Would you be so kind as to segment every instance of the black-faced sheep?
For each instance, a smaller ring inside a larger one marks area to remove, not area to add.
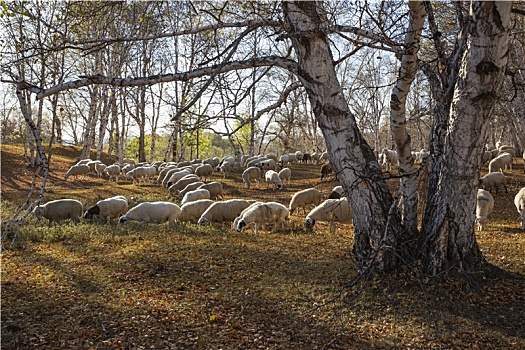
[[[339,185],[334,187],[328,197],[328,199],[337,199],[341,198],[344,194],[344,190],[342,186]]]
[[[128,211],[128,204],[127,199],[123,196],[117,196],[98,201],[95,205],[88,209],[84,214],[84,219],[91,219],[95,216],[97,216],[101,219],[106,221],[109,225],[111,218],[118,218],[124,214]]]
[[[131,209],[123,216],[119,220],[119,225],[123,224],[130,220],[134,220],[143,223],[153,223],[160,224],[168,222],[168,226],[175,225],[176,221],[181,214],[181,210],[179,206],[173,203],[169,202],[157,201],[159,202],[144,202],[139,204]]]
[[[346,197],[339,199],[328,199],[313,209],[305,218],[304,224],[307,229],[312,229],[317,221],[329,222],[329,230],[331,233],[335,232],[335,226],[334,222],[351,223],[352,221],[351,209]]]
[[[283,222],[289,217],[289,210],[282,204],[275,202],[269,202],[267,203],[262,203],[252,206],[247,210],[243,212],[242,216],[237,222],[236,230],[241,231],[246,225],[252,225],[254,234],[258,234],[258,225],[261,224],[264,231],[267,225],[271,225],[273,230],[277,226],[281,227]]]
[[[76,223],[80,223],[80,218],[82,217],[83,209],[82,203],[76,200],[70,199],[61,199],[57,200],[51,201],[45,204],[37,206],[32,213],[39,221],[42,217],[48,220],[48,226],[51,226],[52,221],[58,222],[64,220],[70,219]]]

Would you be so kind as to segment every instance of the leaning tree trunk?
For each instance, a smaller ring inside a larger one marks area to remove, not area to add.
[[[402,232],[399,216],[394,209],[394,200],[384,180],[378,163],[372,150],[366,142],[358,129],[355,117],[350,111],[335,72],[334,62],[324,30],[328,28],[328,19],[320,2],[288,2],[283,2],[284,14],[290,29],[292,43],[297,55],[299,65],[298,74],[308,94],[316,118],[325,138],[331,162],[338,178],[346,190],[353,213],[354,235],[355,239],[354,252],[356,259],[362,270],[372,268],[376,271],[386,271],[397,267],[400,263],[397,238]]]
[[[464,271],[477,271],[482,268],[485,262],[476,241],[474,230],[476,195],[482,161],[481,157],[494,107],[500,92],[507,61],[508,34],[509,30],[511,2],[478,2],[473,3],[471,10],[472,24],[468,31],[467,51],[464,56],[452,103],[443,151],[442,163],[439,171],[436,189],[430,196],[422,228],[423,240],[422,252],[424,265],[428,274],[435,275],[454,268]]]

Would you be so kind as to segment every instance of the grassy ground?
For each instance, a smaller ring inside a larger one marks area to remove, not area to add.
[[[448,278],[440,284],[419,277],[414,271],[403,271],[387,276],[377,276],[350,289],[344,287],[357,276],[351,253],[353,243],[351,225],[339,225],[335,234],[329,234],[327,226],[319,223],[313,233],[302,229],[303,216],[294,216],[285,232],[252,234],[232,232],[227,225],[203,227],[188,225],[172,230],[163,225],[100,225],[84,222],[78,225],[64,224],[48,228],[46,223],[30,219],[20,233],[17,246],[2,253],[2,302],[1,349],[400,349],[525,349],[525,281],[495,278],[477,285],[465,278]],[[518,226],[512,197],[525,183],[522,161],[508,176],[509,192],[495,195],[496,205],[486,231],[478,233],[478,241],[488,261],[508,271],[525,275],[525,236]],[[82,181],[63,181],[64,174],[79,154],[79,148],[63,147],[54,149],[45,201],[65,197],[80,199],[85,207],[111,195],[121,194],[153,200],[170,200],[166,189],[151,185],[139,187],[123,180],[116,184],[92,177]],[[293,165],[293,184],[277,194],[267,189],[243,189],[239,170],[226,180],[216,177],[225,184],[227,198],[246,197],[287,203],[295,191],[313,186],[322,190],[326,196],[336,182],[319,182],[317,165]],[[21,146],[2,145],[2,221],[25,199],[33,172],[25,166]]]

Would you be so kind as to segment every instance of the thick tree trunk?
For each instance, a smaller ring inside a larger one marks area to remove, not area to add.
[[[441,166],[432,170],[439,172],[432,175],[437,179],[435,193],[431,192],[423,225],[423,261],[428,274],[435,275],[454,268],[464,271],[477,271],[483,267],[484,260],[476,241],[474,231],[476,196],[482,153],[493,108],[499,96],[507,60],[508,36],[511,2],[473,2],[471,11],[472,21],[467,44],[469,48],[464,56],[451,107],[444,145]]]
[[[307,92],[320,128],[325,138],[333,168],[348,194],[348,199],[352,208],[355,240],[354,251],[356,259],[362,270],[370,267],[376,271],[387,271],[399,266],[398,245],[397,238],[402,232],[399,215],[394,210],[394,201],[384,180],[378,163],[372,150],[361,135],[354,116],[350,111],[337,78],[333,60],[327,38],[323,31],[328,28],[328,21],[321,2],[298,2],[283,2],[284,14],[290,29],[292,43],[298,57],[299,69],[299,76]]]
[[[416,237],[418,232],[418,200],[417,181],[412,154],[411,138],[406,129],[406,99],[418,68],[417,61],[417,53],[419,49],[419,44],[421,32],[423,28],[426,16],[426,11],[422,1],[410,1],[408,4],[410,9],[409,26],[405,40],[406,52],[402,57],[399,72],[399,76],[391,96],[390,106],[391,110],[390,115],[390,127],[399,157],[399,174],[402,176],[400,185],[402,209],[402,219],[406,230],[407,236],[403,245],[407,246],[409,241]]]

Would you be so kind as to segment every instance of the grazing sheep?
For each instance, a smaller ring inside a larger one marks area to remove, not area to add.
[[[90,169],[90,173],[91,172],[95,173],[96,171],[95,166],[96,168],[96,164],[103,163],[99,160],[93,160],[95,161],[91,161],[85,164],[88,165]]]
[[[193,190],[186,193],[183,198],[181,202],[181,206],[189,202],[195,201],[201,199],[210,199],[210,194],[208,190],[204,189],[196,189],[198,190]]]
[[[283,184],[285,183],[288,185],[290,184],[291,178],[291,172],[290,168],[286,167],[286,168],[281,169],[278,174]]]
[[[95,170],[99,178],[103,175],[107,166],[105,164],[101,163],[97,163],[96,165],[95,163]]]
[[[82,203],[76,200],[70,199],[60,199],[58,200],[50,201],[43,205],[38,205],[33,211],[32,213],[39,221],[42,217],[48,220],[48,226],[51,226],[52,221],[58,222],[62,220],[70,219],[76,223],[80,223],[80,218],[82,217],[83,209]]]
[[[278,173],[277,172],[272,170],[268,170],[265,174],[265,181],[267,182],[268,186],[268,187],[272,186],[274,191],[277,187],[280,191],[282,188],[282,183]]]
[[[214,172],[213,167],[209,164],[204,164],[195,169],[195,175],[196,175],[202,180],[200,181],[206,182],[213,173]]]
[[[218,171],[223,173],[223,178],[226,178],[227,174],[232,171],[233,171],[235,163],[234,159],[233,161],[228,158],[226,161],[225,161],[220,165],[219,166]]]
[[[292,197],[288,208],[291,214],[293,214],[294,210],[297,210],[297,214],[299,214],[299,209],[302,208],[305,215],[306,213],[306,207],[309,205],[313,205],[313,208],[321,203],[321,195],[320,191],[314,188],[307,188],[309,189],[302,190],[295,193]]]
[[[319,162],[329,161],[329,156],[327,151],[323,151],[325,152],[322,152],[319,158]]]
[[[328,199],[338,199],[342,197],[344,193],[344,190],[342,186],[335,186],[332,190],[328,197]]]
[[[514,148],[510,149],[501,149],[501,147],[497,155],[495,156],[497,157],[502,154],[507,153],[511,155],[513,161],[516,156],[516,152]]]
[[[188,175],[193,174],[192,171],[191,171],[187,169],[182,169],[184,170],[175,171],[177,172],[172,173],[170,177],[166,183],[166,187],[170,187],[170,186],[178,181]]]
[[[272,159],[263,159],[265,160],[260,161],[255,164],[255,166],[259,167],[260,169],[264,171],[269,170],[275,170],[276,166],[276,164],[274,160]]]
[[[379,156],[381,165],[383,165],[386,169],[388,171],[392,170],[398,166],[399,161],[399,157],[396,151],[387,149],[388,148],[383,148],[382,151]]]
[[[159,202],[143,202],[132,208],[123,216],[119,220],[119,225],[126,223],[129,220],[139,221],[141,223],[154,223],[161,224],[168,221],[168,226],[174,225],[181,213],[181,208],[176,204],[169,202],[157,201]]]
[[[253,233],[258,234],[258,225],[261,224],[263,230],[266,230],[266,225],[271,225],[274,230],[276,225],[281,228],[283,221],[288,219],[289,215],[289,210],[282,204],[275,202],[270,202],[266,203],[262,203],[252,206],[243,213],[242,217],[238,220],[235,229],[240,232],[245,226],[252,224],[253,229]]]
[[[337,221],[343,223],[351,223],[352,220],[351,209],[346,197],[339,199],[328,199],[313,209],[305,218],[304,225],[307,229],[312,229],[317,221],[329,222],[329,230],[331,233],[335,232],[335,226],[334,222]]]
[[[138,179],[138,184],[140,187],[141,183],[143,183],[146,176],[146,169],[143,167],[137,167],[126,173],[126,179],[129,180],[133,180],[133,184],[135,184]]]
[[[176,168],[177,167],[173,168],[173,167],[168,170],[165,173],[160,183],[164,187],[169,187],[167,184],[173,174],[177,173],[183,170],[184,169]],[[189,171],[185,174],[190,173],[192,172],[188,170]]]
[[[121,173],[125,175],[132,170],[135,169],[135,165],[131,164],[125,164],[121,169]]]
[[[498,156],[490,161],[489,166],[489,173],[495,172],[499,171],[502,172],[507,169],[507,165],[510,166],[511,171],[512,169],[512,157],[511,155],[507,153],[503,153]]]
[[[295,154],[296,160],[297,162],[301,162],[303,161],[304,153],[300,151],[296,151]]]
[[[506,193],[508,193],[508,191],[506,185],[506,180],[505,175],[499,172],[492,172],[494,173],[489,173],[479,179],[479,184],[483,189],[491,191],[493,189],[495,189],[497,194],[500,186],[503,185],[505,189]]]
[[[520,189],[520,190],[516,195],[514,199],[514,203],[518,212],[520,215],[518,219],[521,223],[522,230],[524,230],[525,232],[525,187],[524,187]]]
[[[320,155],[316,152],[315,152],[311,154],[310,159],[311,157],[311,162],[315,164],[318,164],[319,162]]]
[[[117,164],[112,164],[114,165],[107,166],[104,172],[108,175],[109,179],[110,183],[112,179],[114,176],[117,183],[120,173],[120,166]]]
[[[210,199],[201,199],[195,201],[186,203],[181,206],[181,213],[177,220],[180,222],[185,222],[196,223],[202,215],[206,209],[214,203],[214,201]]]
[[[288,164],[289,160],[289,158],[287,154],[284,154],[283,156],[282,154],[279,160],[279,165],[281,169],[286,165]]]
[[[311,155],[308,153],[304,153],[302,159],[302,163],[307,164],[308,164],[308,161],[311,161]]]
[[[111,218],[118,218],[124,214],[128,211],[128,204],[127,199],[123,196],[117,196],[98,201],[95,205],[88,209],[84,214],[84,219],[92,219],[95,214],[101,219],[106,219],[106,223],[110,223]]]
[[[201,216],[198,221],[199,225],[203,225],[209,222],[230,222],[234,220],[242,211],[255,202],[255,200],[233,199],[219,202],[214,202]]]
[[[86,165],[93,160],[89,158],[85,158],[87,159],[80,160],[75,164],[78,165]]]
[[[219,199],[224,200],[223,188],[223,184],[219,182],[213,182],[205,184],[204,184],[199,187],[199,188],[208,190],[210,194],[210,199],[214,199],[218,200]]]
[[[185,186],[178,194],[178,198],[180,199],[184,198],[185,194],[189,192],[198,189],[201,185],[205,184],[204,183],[200,181],[195,181],[197,182],[192,182]]]
[[[80,164],[78,165],[74,165],[67,171],[65,175],[64,180],[67,181],[67,178],[72,175],[76,177],[74,178],[77,179],[78,175],[82,175],[82,179],[84,179],[86,175],[90,170],[90,167],[86,164]]]
[[[255,156],[255,157],[250,158],[246,161],[245,166],[245,168],[248,168],[252,166],[257,166],[258,163],[263,162],[268,160],[268,158],[259,156]]]
[[[329,163],[324,163],[326,164],[322,164],[320,171],[320,179],[323,180],[323,178],[328,177],[333,171],[332,165]]]
[[[491,212],[494,206],[494,200],[492,195],[487,191],[482,189],[478,189],[476,201],[476,222],[478,231],[484,230],[485,226],[489,221],[487,217]]]
[[[194,174],[190,174],[180,179],[174,184],[169,187],[169,191],[170,195],[174,196],[178,194],[178,192],[182,190],[188,185],[195,182],[199,182],[199,178],[195,175]]]
[[[243,214],[248,210],[254,206],[264,203],[265,202],[261,202],[257,201],[251,204],[240,213],[234,220],[231,225],[231,229],[234,230],[236,230],[238,223],[242,218]],[[244,228],[242,228],[240,232],[242,232]]]
[[[245,187],[250,188],[251,186],[251,182],[253,179],[256,183],[256,187],[259,188],[259,180],[261,177],[261,169],[255,166],[254,166],[247,168],[242,174],[243,183]]]

